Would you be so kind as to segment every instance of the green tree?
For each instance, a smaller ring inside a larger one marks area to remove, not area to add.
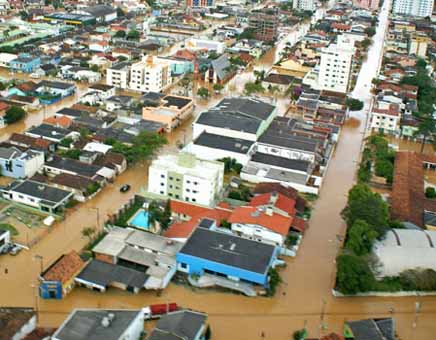
[[[126,32],[124,30],[120,30],[116,32],[114,36],[116,38],[125,38],[126,36]]]
[[[162,229],[163,230],[167,230],[171,222],[172,211],[171,210],[171,201],[168,199],[166,202],[165,207],[160,219],[160,225]]]
[[[367,37],[373,37],[376,33],[376,29],[373,27],[368,27],[365,29],[365,33],[369,36]]]
[[[83,237],[87,237],[89,240],[89,242],[91,242],[96,232],[96,229],[93,227],[84,227],[81,232]]]
[[[427,187],[425,190],[425,196],[430,199],[435,199],[436,197],[436,191],[434,187]]]
[[[304,327],[304,329],[298,330],[293,333],[293,340],[305,340],[307,336],[307,331]]]
[[[387,182],[387,183],[391,184],[393,182],[394,166],[392,162],[387,159],[377,159],[375,163],[375,172],[377,176],[380,176],[386,178]]]
[[[223,90],[224,86],[218,83],[213,85],[213,89],[216,93],[220,93]]]
[[[417,131],[415,132],[415,136],[420,136],[421,138],[421,151],[419,152],[423,153],[426,142],[430,139],[434,140],[436,135],[436,128],[435,126],[436,122],[433,118],[432,116],[423,113],[419,119],[419,123]]]
[[[254,70],[253,73],[256,78],[256,81],[254,82],[258,83],[262,82],[265,78],[265,74],[266,76],[265,70],[259,70],[261,71]]]
[[[375,279],[368,264],[364,258],[353,255],[340,254],[336,259],[337,265],[337,289],[344,294],[357,294],[355,293],[370,291],[374,287]]]
[[[208,98],[210,95],[209,91],[208,89],[204,87],[200,87],[197,91],[197,95],[204,99]]]
[[[81,150],[75,149],[72,149],[68,150],[62,154],[64,156],[71,159],[75,159],[78,160],[82,152]]]
[[[59,144],[64,147],[65,147],[69,148],[73,142],[73,139],[69,137],[62,139]]]
[[[130,30],[127,35],[127,40],[139,40],[140,38],[140,32],[136,30],[132,29],[134,30]]]
[[[348,106],[351,111],[359,111],[363,109],[364,105],[365,104],[361,101],[357,99],[351,98],[347,98],[346,101],[347,108]]]
[[[254,29],[250,28],[246,28],[237,38],[237,40],[240,40],[245,39],[250,40],[255,38],[255,33]]]
[[[248,82],[244,85],[244,93],[248,96],[252,95],[254,93],[263,93],[265,90],[261,84],[262,83]]]
[[[4,119],[7,124],[11,124],[17,122],[21,120],[25,117],[26,113],[26,111],[20,107],[12,105],[8,110],[7,109],[4,118]]]
[[[98,65],[95,65],[95,64],[91,66],[91,70],[94,72],[99,72],[100,71]]]
[[[273,268],[270,268],[269,273],[269,285],[268,294],[272,297],[275,293],[278,286],[282,281],[277,269]]]
[[[378,235],[376,231],[371,228],[365,221],[359,219],[354,222],[352,226],[348,229],[347,236],[346,248],[351,250],[354,254],[359,256],[367,254],[372,250],[373,243]]]
[[[389,212],[387,203],[383,201],[382,197],[377,193],[373,193],[369,187],[365,184],[357,184],[349,191],[347,207],[342,211],[342,215],[346,221],[348,226],[352,226],[357,220],[362,220],[364,221],[377,232],[377,237],[380,237],[384,235],[389,224],[388,222]]]

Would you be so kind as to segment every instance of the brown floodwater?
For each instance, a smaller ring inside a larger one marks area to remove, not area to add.
[[[73,249],[80,250],[88,241],[81,236],[81,228],[96,224],[98,207],[101,221],[131,197],[147,183],[147,162],[142,163],[126,171],[92,200],[77,207],[40,242],[29,251],[23,251],[17,256],[0,256],[0,306],[40,306],[40,326],[58,326],[72,309],[80,307],[113,308],[135,308],[159,302],[175,302],[185,307],[207,312],[215,340],[251,340],[256,339],[289,340],[294,330],[299,329],[306,325],[312,337],[334,331],[340,332],[344,321],[371,317],[394,316],[400,339],[408,340],[433,339],[436,327],[433,321],[436,315],[436,297],[394,297],[380,298],[370,297],[334,298],[331,293],[335,275],[335,258],[341,246],[337,235],[344,235],[345,225],[339,215],[346,202],[348,191],[355,181],[355,173],[365,126],[366,116],[361,113],[352,113],[352,119],[345,125],[325,178],[319,199],[315,202],[309,229],[306,233],[296,259],[286,259],[287,267],[281,270],[283,281],[274,298],[253,298],[211,290],[198,290],[188,287],[172,284],[158,297],[153,291],[133,295],[113,288],[103,294],[76,287],[65,299],[58,301],[36,299],[36,291],[31,285],[36,283],[40,264],[32,258],[40,254],[46,267],[60,255]],[[191,133],[190,120],[169,136],[170,144],[162,152],[175,152],[177,142],[190,139]],[[216,95],[208,101],[197,100],[196,114],[217,102],[223,95]],[[42,113],[38,113],[32,118],[28,117],[20,132],[26,126],[40,122]],[[119,193],[119,188],[124,182],[132,185],[131,191],[125,194]],[[418,300],[423,305],[420,315],[415,315],[415,304]],[[8,126],[2,137],[12,132]],[[4,268],[8,268],[8,274],[4,274]],[[248,76],[243,73],[240,80]]]

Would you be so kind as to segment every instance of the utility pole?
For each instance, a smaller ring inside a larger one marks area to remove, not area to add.
[[[414,320],[412,326],[412,335],[411,340],[414,340],[415,338],[415,331],[417,327],[418,319],[421,309],[422,305],[421,302],[417,301],[419,302],[415,302],[415,309]]]

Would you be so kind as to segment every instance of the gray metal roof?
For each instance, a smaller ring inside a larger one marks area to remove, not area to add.
[[[228,68],[232,65],[231,64],[227,55],[224,54],[222,55],[216,59],[212,60],[211,64],[218,78],[222,80],[225,79],[229,72]]]
[[[119,340],[123,334],[142,311],[138,310],[79,310],[75,309],[69,316],[55,333],[53,337],[60,340],[77,340],[81,339],[104,340]],[[107,327],[103,326],[103,318],[107,318],[109,314],[113,314],[113,319]]]
[[[351,329],[355,340],[394,340],[393,319],[385,319],[385,322],[380,322],[381,320],[365,319],[367,320],[351,321],[347,322],[347,324]]]
[[[197,120],[196,123],[199,124],[222,128],[255,134],[258,130],[261,124],[261,121],[232,112],[226,112],[214,111],[210,110],[202,113]]]
[[[115,282],[138,288],[143,288],[148,277],[145,273],[129,268],[123,266],[100,261],[98,260],[92,260],[80,273],[77,277],[78,279],[106,287],[110,284]]]
[[[14,147],[7,148],[3,147],[0,147],[0,158],[5,159],[15,158],[19,157],[22,153],[18,148]]]
[[[57,204],[63,201],[74,194],[72,192],[60,189],[46,185],[45,184],[29,180],[26,180],[14,186],[17,182],[12,183],[11,191],[34,197],[48,202],[52,202]]]
[[[51,125],[47,124],[42,124],[31,128],[27,131],[30,135],[31,134],[43,137],[61,140],[67,136],[71,133],[69,130]]]
[[[307,172],[309,168],[311,163],[307,161],[294,159],[289,159],[275,156],[258,152],[252,155],[251,161],[256,163],[265,164],[282,168],[300,171]]]
[[[235,236],[197,227],[180,251],[180,253],[200,258],[219,263],[257,273],[265,274],[269,268],[270,263],[275,250],[274,246],[250,240]]]
[[[55,157],[54,159],[45,163],[45,166],[54,168],[75,173],[76,174],[89,178],[93,178],[102,167],[86,163],[71,159]]]
[[[164,340],[173,339],[194,340],[197,335],[205,324],[208,315],[202,313],[186,310],[184,311],[178,311],[166,314],[160,318],[149,340]]]
[[[194,141],[194,144],[211,148],[220,149],[242,154],[248,154],[249,151],[254,143],[253,141],[249,141],[241,139],[212,134],[204,132]]]

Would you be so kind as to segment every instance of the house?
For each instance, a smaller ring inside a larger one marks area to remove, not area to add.
[[[61,97],[62,98],[67,97],[74,94],[76,90],[76,87],[74,83],[69,83],[54,81],[42,80],[38,85],[38,86],[35,91],[40,94],[49,93],[52,95]]]
[[[32,207],[36,208],[45,213],[52,214],[60,213],[73,196],[72,192],[59,189],[45,184],[30,180],[26,180],[19,182],[14,182],[5,188],[2,189],[2,195],[4,199],[9,200]]]
[[[159,319],[148,340],[180,339],[187,340],[201,340],[205,339],[205,335],[207,328],[206,322],[207,320],[207,314],[189,310],[181,310],[179,311],[171,312],[164,315]]]
[[[268,89],[273,87],[277,87],[281,93],[285,93],[289,88],[291,86],[295,79],[294,77],[289,75],[283,74],[279,74],[269,73],[262,81],[263,86]]]
[[[144,329],[144,313],[140,310],[112,310],[90,309],[74,309],[56,331],[51,338],[53,340],[93,339],[117,340],[130,339],[139,339]]]
[[[47,299],[61,299],[67,295],[74,287],[74,277],[81,271],[85,264],[77,252],[73,250],[69,253],[61,256],[51,265],[44,271],[40,275],[40,280],[39,293],[42,298]]]
[[[97,5],[93,6],[87,7],[79,11],[74,12],[80,14],[89,15],[95,17],[97,22],[100,23],[107,23],[112,21],[116,19],[117,17],[117,12],[116,8],[106,5]]]
[[[111,97],[115,96],[116,90],[115,92],[116,88],[114,86],[102,84],[94,84],[90,86],[89,85],[89,89],[88,93],[95,93],[95,94],[98,98],[100,102],[103,102]]]
[[[1,337],[6,340],[19,340],[23,339],[37,328],[37,314],[33,308],[4,307],[0,308],[0,309],[0,324],[2,328]]]
[[[389,134],[394,135],[399,135],[401,131],[400,130],[400,126],[401,116],[398,104],[390,104],[388,108],[379,108],[376,104],[371,113],[371,129],[376,132]]]
[[[371,319],[352,321],[346,321],[344,327],[344,338],[351,340],[364,340],[368,339],[375,340],[392,340],[396,339],[394,318],[381,318],[379,319]]]
[[[3,229],[0,226],[0,252],[2,252],[7,245],[11,243],[11,235],[9,230]]]
[[[76,175],[66,173],[62,173],[57,175],[51,179],[51,183],[54,187],[65,190],[70,191],[74,193],[74,199],[79,202],[83,202],[92,197],[99,191],[101,187],[99,182],[93,180],[88,178]]]
[[[72,119],[66,116],[54,116],[44,119],[43,123],[66,129],[70,128],[71,125],[73,121]]]
[[[35,151],[29,150],[25,152],[20,151],[17,147],[11,147],[7,148],[3,147],[0,147],[0,170],[2,175],[5,176],[15,178],[27,178],[31,177],[43,166],[44,162],[44,153],[39,151]]]
[[[264,132],[276,115],[276,107],[255,98],[225,98],[219,102],[216,106],[200,114],[193,125],[193,139],[198,138],[202,132],[235,138],[251,141],[256,141],[260,135]]]
[[[106,180],[112,180],[115,176],[116,172],[114,170],[104,167],[96,165],[85,163],[77,160],[57,157],[53,157],[53,158],[45,163],[43,168],[46,173],[50,176],[55,176],[63,173],[80,176],[90,179],[94,180],[98,180],[100,182]]]
[[[80,285],[97,291],[104,292],[110,287],[114,287],[128,291],[133,293],[137,293],[144,288],[149,276],[143,272],[129,267],[110,263],[94,259],[89,262],[83,270],[79,273],[75,279],[75,282]]]
[[[106,84],[112,86],[123,89],[127,89],[129,84],[130,78],[130,69],[131,63],[127,61],[123,62],[120,62],[113,65],[106,70]]]
[[[20,53],[17,58],[10,61],[9,63],[11,72],[16,72],[31,73],[38,69],[41,63],[41,61],[40,57],[29,55],[31,54],[24,53]]]
[[[204,275],[214,276],[216,275],[231,282],[237,282],[241,281],[262,286],[267,288],[269,284],[269,270],[273,266],[277,256],[278,249],[271,245],[250,240],[229,234],[198,227],[193,232],[183,247],[177,254],[177,265],[179,271],[189,274],[190,276],[195,275],[200,277]]]
[[[142,118],[145,120],[151,121],[163,124],[168,132],[175,128],[181,124],[188,118],[189,118],[194,110],[194,103],[192,99],[187,97],[177,96],[172,95],[168,95],[161,99],[160,105],[157,107],[143,107],[142,112]]]
[[[176,156],[170,155],[162,155],[153,161],[149,169],[148,191],[154,194],[166,197],[173,198],[208,206],[212,206],[221,193],[223,187],[224,163],[213,161],[199,160],[194,155],[186,153],[180,153]]]
[[[74,140],[78,138],[80,134],[78,132],[72,131],[59,127],[43,123],[43,124],[31,128],[25,131],[25,135],[35,138],[40,138],[57,143],[60,143],[63,139],[70,138]]]
[[[44,152],[45,155],[56,150],[56,146],[55,142],[51,141],[41,138],[37,138],[29,136],[23,134],[13,133],[10,137],[8,141],[10,144],[31,149],[31,150],[40,151]]]
[[[10,62],[16,59],[17,59],[18,55],[10,53],[0,53],[0,67],[10,68]]]
[[[234,159],[239,163],[243,165],[247,164],[254,149],[255,142],[238,138],[235,138],[208,133],[204,131],[192,142],[186,146],[183,150],[192,153],[199,159],[212,160],[218,160],[227,157]]]

